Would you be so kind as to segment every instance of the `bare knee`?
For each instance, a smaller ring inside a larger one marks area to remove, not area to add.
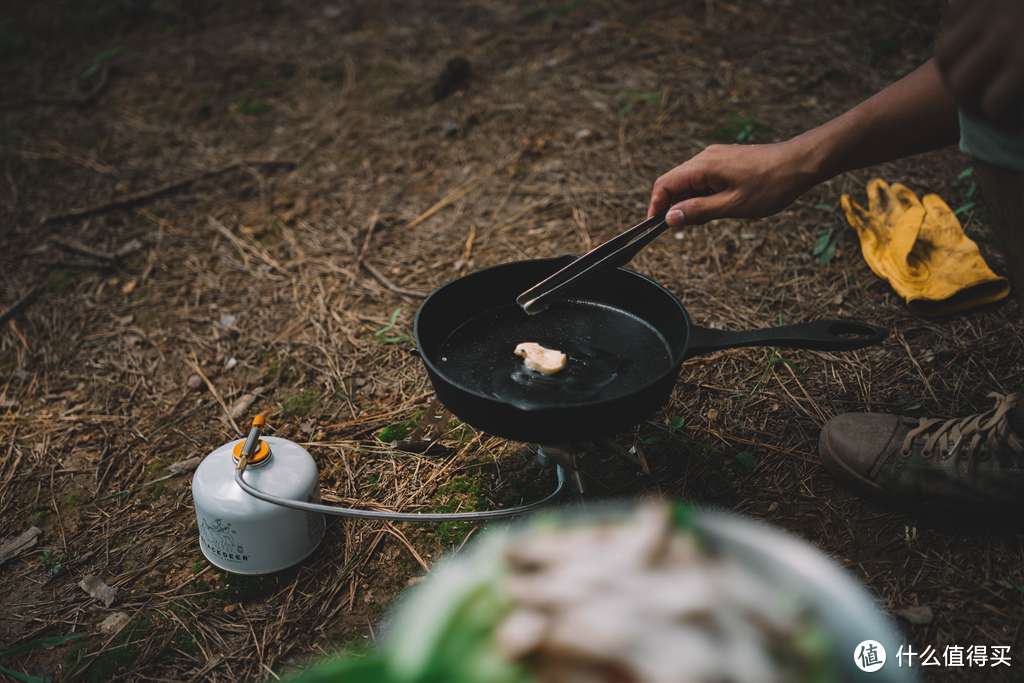
[[[979,160],[973,160],[975,172],[984,199],[990,211],[992,228],[996,246],[1005,256],[1010,278],[1018,300],[1024,306],[1024,173],[1007,170]]]

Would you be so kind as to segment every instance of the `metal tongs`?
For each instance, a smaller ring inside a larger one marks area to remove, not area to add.
[[[662,233],[668,227],[665,219],[667,211],[653,216],[596,247],[521,294],[516,299],[517,304],[529,315],[537,314],[546,309],[559,291],[584,277],[588,277],[604,269],[620,267],[626,264],[643,248]]]

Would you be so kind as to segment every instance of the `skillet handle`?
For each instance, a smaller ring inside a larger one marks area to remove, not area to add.
[[[841,351],[854,350],[881,343],[887,337],[887,330],[857,320],[819,320],[799,324],[748,331],[724,331],[694,326],[690,327],[687,357],[699,355],[728,348],[762,346],[773,346],[824,351]]]

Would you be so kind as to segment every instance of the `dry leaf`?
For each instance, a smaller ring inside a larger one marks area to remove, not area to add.
[[[919,625],[923,625],[931,623],[934,617],[932,609],[927,605],[911,606],[896,610],[894,613],[912,624]]]
[[[174,463],[168,466],[169,471],[174,474],[178,474],[188,472],[194,470],[202,460],[202,457],[198,456]]]
[[[121,288],[122,293],[126,295],[132,293],[135,289],[138,283],[137,279],[131,279],[123,284]]]
[[[110,607],[116,600],[117,591],[108,585],[101,579],[92,575],[87,575],[77,584],[87,593],[94,598],[102,602],[106,607]]]
[[[0,565],[20,554],[22,552],[34,546],[37,542],[37,537],[41,534],[41,530],[37,527],[33,526],[28,529],[16,537],[7,540],[2,544],[0,544]]]
[[[127,613],[118,611],[111,614],[104,619],[99,625],[99,630],[106,635],[111,635],[119,631],[130,621],[131,617]]]
[[[119,258],[126,256],[139,250],[144,246],[140,240],[136,239],[131,239],[123,245],[115,252],[115,256]]]
[[[229,414],[231,418],[236,420],[242,417],[250,408],[258,396],[258,393],[248,393],[243,395],[233,404],[229,410]]]

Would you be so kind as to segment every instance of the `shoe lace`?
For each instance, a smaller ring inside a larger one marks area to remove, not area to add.
[[[971,461],[981,453],[984,459],[988,454],[997,453],[1003,444],[1019,456],[1024,456],[1024,443],[1010,426],[1010,413],[1017,404],[1020,397],[1016,394],[1005,395],[995,392],[988,394],[996,403],[991,410],[961,418],[948,419],[920,418],[917,426],[907,433],[902,443],[901,452],[906,457],[912,453],[914,441],[923,437],[922,455],[927,459],[939,454],[944,459],[962,452]]]

